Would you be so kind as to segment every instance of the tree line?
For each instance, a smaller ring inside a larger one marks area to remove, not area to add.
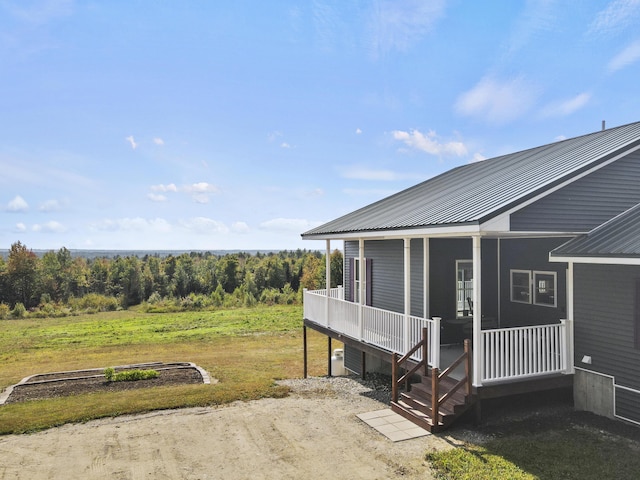
[[[325,255],[316,251],[300,250],[269,253],[237,253],[217,255],[206,252],[196,252],[162,256],[157,255],[86,258],[74,255],[65,247],[39,256],[20,242],[12,244],[6,260],[0,256],[0,317],[32,315],[48,316],[63,315],[65,311],[110,310],[143,304],[148,311],[158,310],[199,308],[211,306],[247,306],[259,303],[298,303],[303,288],[316,289],[325,287]],[[343,258],[339,249],[330,253],[331,287],[342,283]]]

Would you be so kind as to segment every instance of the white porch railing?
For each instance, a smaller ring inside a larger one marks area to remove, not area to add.
[[[423,327],[427,327],[429,337],[428,362],[430,366],[440,368],[440,318],[427,319],[357,304],[343,299],[343,289],[330,289],[328,299],[325,290],[304,291],[304,318],[359,341],[373,345],[390,352],[402,355],[408,351],[404,345],[414,346],[420,341]],[[573,373],[572,323],[568,320],[562,320],[560,324],[481,330],[481,364],[473,368],[481,368],[481,383],[502,382],[560,373]],[[422,352],[418,351],[412,358],[422,361]]]
[[[430,366],[439,368],[440,352],[440,324],[439,319],[427,319],[357,304],[353,302],[345,301],[336,289],[330,289],[328,299],[325,290],[304,291],[304,317],[320,325],[355,339],[401,355],[405,354],[405,344],[414,345],[420,341],[423,327],[427,328],[430,341],[428,352]],[[412,358],[418,361],[422,360],[422,352],[418,351]]]
[[[482,345],[484,352],[482,370],[482,383],[508,379],[522,379],[543,375],[572,372],[573,368],[571,341],[572,332],[571,323],[565,319],[559,324],[507,328],[482,331]]]

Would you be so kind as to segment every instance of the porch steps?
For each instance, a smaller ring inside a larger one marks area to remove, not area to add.
[[[432,398],[431,376],[426,377],[422,376],[421,381],[411,384],[409,392],[401,392],[397,401],[391,403],[391,409],[395,412],[419,426],[431,432],[441,431],[447,428],[473,405],[474,398],[468,398],[462,391],[458,390],[438,406],[438,415],[433,415]],[[447,378],[440,380],[439,388],[440,398],[455,387],[457,381]]]

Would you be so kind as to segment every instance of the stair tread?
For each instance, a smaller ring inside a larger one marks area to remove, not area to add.
[[[427,387],[423,384],[415,384],[409,393],[413,393],[417,397],[422,397],[426,401],[430,402],[432,393],[431,388]],[[458,390],[448,398],[446,403],[452,402],[455,403],[466,403],[466,395],[463,391]],[[440,391],[440,396],[447,392],[444,389]]]
[[[410,405],[414,408],[430,416],[432,411],[432,404],[423,402],[418,399],[413,398],[409,396],[402,396],[402,401]],[[452,416],[456,415],[456,405],[439,405],[439,414],[442,416]]]

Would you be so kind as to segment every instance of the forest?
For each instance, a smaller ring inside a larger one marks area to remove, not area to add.
[[[302,250],[267,253],[237,253],[218,255],[206,252],[196,252],[162,256],[158,255],[86,258],[74,255],[64,247],[37,255],[20,241],[11,245],[6,259],[0,256],[0,319],[31,317],[49,317],[123,309],[138,305],[145,311],[178,311],[217,307],[251,306],[257,304],[288,304],[301,302],[302,290],[325,288],[326,257],[322,252]],[[331,283],[332,288],[342,283],[343,256],[341,251],[335,249],[330,255]]]

